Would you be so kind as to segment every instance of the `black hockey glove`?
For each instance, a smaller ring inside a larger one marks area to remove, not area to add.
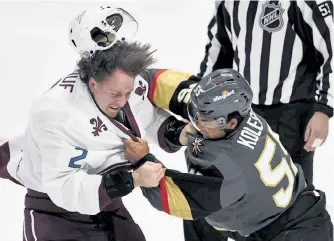
[[[178,120],[173,116],[171,117],[170,118],[170,122],[166,125],[165,138],[166,143],[170,149],[177,151],[178,150],[182,147],[182,145],[179,140],[180,136],[181,133],[183,129],[187,124],[187,123]]]

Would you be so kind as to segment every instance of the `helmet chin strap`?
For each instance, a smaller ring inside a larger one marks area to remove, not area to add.
[[[237,128],[233,129],[229,129],[226,128],[222,130],[226,133],[225,134],[224,138],[228,137],[233,133],[235,132]]]
[[[97,36],[96,34],[95,40],[98,45],[103,46],[105,47],[107,44],[112,42],[116,40],[114,39],[110,39],[110,38],[114,37],[109,35],[113,35],[110,33],[100,32]]]
[[[105,44],[109,41],[109,40],[107,35],[108,34],[100,33],[96,36],[96,43],[98,44],[102,44],[100,43]]]

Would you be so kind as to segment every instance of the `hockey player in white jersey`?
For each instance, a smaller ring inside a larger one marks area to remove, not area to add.
[[[125,41],[134,34],[137,28],[137,24],[134,18],[124,10],[119,8],[101,7],[84,11],[74,19],[69,30],[71,43],[82,57],[78,64],[78,70],[57,82],[53,87],[34,103],[29,118],[29,122],[24,139],[7,143],[0,147],[1,177],[14,178],[28,188],[25,204],[24,240],[50,240],[139,241],[145,240],[143,233],[133,220],[120,199],[138,186],[147,187],[156,187],[163,175],[162,165],[148,161],[145,155],[138,163],[130,162],[124,154],[123,138],[138,136],[157,144],[168,152],[175,152],[181,148],[178,138],[185,123],[178,121],[165,110],[156,108],[151,102],[177,113],[173,100],[181,102],[188,92],[177,95],[176,87],[180,85],[190,85],[189,79],[196,78],[189,74],[171,70],[161,70],[147,69],[154,61],[149,46]]]

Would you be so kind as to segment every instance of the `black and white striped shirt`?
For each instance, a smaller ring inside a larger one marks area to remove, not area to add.
[[[205,57],[201,64],[199,76],[204,76],[216,69],[232,67],[242,73],[250,83],[254,93],[253,104],[270,105],[280,103],[289,103],[300,100],[317,100],[316,110],[324,112],[331,116],[333,115],[334,99],[333,49],[334,43],[333,1],[290,1],[286,0],[276,1],[244,1],[217,1],[214,17],[209,24],[208,31],[209,42],[206,46]]]

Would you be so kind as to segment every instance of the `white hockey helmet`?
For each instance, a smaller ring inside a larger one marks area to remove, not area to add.
[[[132,39],[138,31],[138,23],[133,16],[123,9],[109,6],[100,6],[94,8],[86,9],[74,18],[69,25],[69,38],[70,44],[81,57],[89,57],[93,55],[96,50],[105,50],[110,48],[118,41],[127,41]]]

